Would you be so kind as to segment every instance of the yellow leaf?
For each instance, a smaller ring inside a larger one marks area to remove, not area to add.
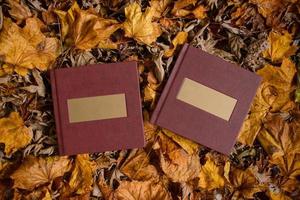
[[[154,15],[155,11],[155,9],[151,7],[146,9],[147,10],[143,13],[142,14],[141,8],[138,3],[135,2],[130,4],[125,8],[125,12],[126,20],[123,25],[123,28],[125,32],[125,36],[133,38],[139,42],[149,45],[154,42],[161,33],[161,30],[159,26],[156,22],[152,22],[152,19]]]
[[[171,57],[174,53],[174,52],[176,49],[177,45],[181,45],[185,43],[187,39],[188,35],[188,33],[183,31],[179,31],[181,32],[178,32],[174,39],[173,38],[172,43],[173,47],[165,51],[164,55],[167,57]]]
[[[70,160],[66,157],[45,157],[47,158],[28,156],[22,164],[11,176],[14,181],[14,188],[18,188],[28,190],[32,190],[37,187],[44,184],[52,184],[52,182],[55,178],[63,176],[65,172],[69,171],[70,167]]]
[[[93,178],[93,172],[95,165],[96,164],[89,160],[89,155],[87,154],[81,154],[76,156],[75,162],[75,166],[72,172],[71,177],[69,183],[70,188],[72,193],[80,194],[84,194],[88,193],[92,190]]]
[[[24,28],[19,27],[9,19],[5,18],[3,28],[0,34],[0,46],[3,48],[0,48],[0,58],[3,57],[3,60],[9,68],[3,71],[11,71],[13,70],[21,75],[26,75],[29,69],[37,68],[41,70],[46,70],[54,61],[59,54],[59,49],[58,40],[55,38],[48,38],[44,36],[40,29],[43,24],[36,18],[29,18],[26,20],[26,24]]]
[[[164,128],[162,132],[169,137],[178,144],[187,152],[190,154],[198,153],[200,145],[190,140],[172,132]]]
[[[155,16],[153,17],[160,18],[162,14],[166,9],[172,1],[170,0],[151,0],[150,5],[155,11],[156,12],[152,15]]]
[[[19,149],[24,147],[29,144],[32,138],[32,136],[31,129],[27,128],[24,124],[23,120],[17,112],[11,112],[8,118],[0,118],[0,143],[4,143],[5,147],[4,152],[8,155],[12,154],[13,153]]]
[[[224,175],[229,183],[230,188],[232,195],[235,199],[252,199],[254,194],[261,191],[264,188],[260,186],[256,178],[253,174],[249,167],[245,170],[238,169],[231,166],[229,162],[228,161],[225,165],[225,173]]]
[[[192,4],[193,5],[195,5],[197,1],[195,0],[180,0],[176,1],[173,8],[171,12],[172,14],[179,17],[183,17],[191,13],[191,11],[184,9],[186,7]]]
[[[90,49],[99,45],[104,46],[105,42],[108,43],[109,37],[118,29],[120,28],[120,24],[116,20],[110,19],[101,18],[95,13],[91,10],[81,10],[76,2],[72,6],[67,12],[56,10],[55,12],[58,16],[60,20],[61,26],[61,31],[62,37],[65,41],[66,45],[70,46],[74,46],[79,49],[85,50]],[[105,47],[108,47],[107,43]]]
[[[12,17],[17,20],[18,24],[19,23],[23,22],[21,21],[28,18],[32,16],[32,13],[31,13],[29,8],[23,3],[23,1],[20,2],[20,0],[8,0],[9,5],[10,9],[9,12]]]
[[[192,11],[192,12],[195,16],[195,17],[199,19],[203,19],[207,17],[206,11],[207,13],[207,8],[205,6],[201,5],[200,4],[197,8]]]
[[[289,56],[294,55],[297,49],[297,46],[292,45],[292,36],[289,32],[285,31],[282,33],[277,32],[275,31],[271,31],[269,34],[268,41],[269,45],[268,49],[267,49],[263,52],[263,56],[266,58],[270,58],[272,61],[273,62],[281,62],[284,58],[288,58]]]
[[[143,181],[145,182],[134,181],[130,182],[126,181],[122,181],[117,189],[114,194],[112,199],[125,200],[170,200],[172,199],[170,194],[167,190],[162,183],[155,183],[151,181]]]
[[[215,164],[213,159],[211,155],[208,155],[205,163],[201,168],[199,176],[199,186],[207,190],[211,190],[223,187],[225,182],[223,176],[223,171],[222,166],[218,166]]]
[[[143,181],[147,180],[154,179],[158,180],[159,176],[159,175],[155,167],[152,165],[150,163],[149,155],[142,149],[135,149],[137,150],[132,150],[127,158],[120,168],[121,171],[130,178],[134,180],[138,180]]]
[[[186,182],[198,176],[200,169],[200,164],[199,157],[197,153],[192,154],[188,154],[184,149],[182,149],[176,144],[168,137],[161,132],[158,135],[159,138],[158,141],[160,156],[160,161],[161,167],[166,176],[170,178],[173,182]]]

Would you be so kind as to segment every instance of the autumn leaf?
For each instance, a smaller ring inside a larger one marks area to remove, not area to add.
[[[150,5],[155,11],[156,12],[152,15],[155,16],[153,17],[160,18],[162,14],[166,9],[172,1],[170,0],[152,0],[150,1]]]
[[[169,49],[165,51],[164,56],[169,57],[171,57],[174,53],[176,49],[177,45],[181,45],[185,43],[187,39],[188,35],[188,33],[183,31],[179,31],[181,32],[178,32],[174,39],[172,41],[172,47]]]
[[[230,190],[232,194],[233,199],[252,199],[254,194],[261,191],[264,187],[260,187],[256,178],[253,174],[249,167],[245,170],[242,170],[231,166],[230,162],[226,162],[224,169],[224,176],[226,179],[230,184]]]
[[[66,157],[45,157],[47,158],[28,156],[24,161],[20,167],[10,176],[14,181],[14,188],[18,188],[28,190],[32,190],[37,187],[44,184],[52,184],[52,182],[55,178],[63,176],[65,172],[69,171],[70,167],[70,160]]]
[[[273,61],[271,62],[280,62],[285,58],[287,58],[295,53],[297,49],[297,46],[293,45],[292,44],[292,36],[289,32],[285,31],[282,32],[284,33],[280,33],[275,31],[271,31],[269,34],[268,40],[269,46],[263,53],[263,55],[265,58],[269,58]]]
[[[150,159],[148,154],[142,149],[135,149],[137,150],[132,150],[125,161],[120,168],[121,171],[126,175],[133,180],[145,181],[148,180],[152,179],[157,180],[159,179],[159,175],[155,167],[151,164],[150,163]]]
[[[205,12],[207,12],[207,8],[205,6],[201,5],[199,5],[199,6],[192,11],[192,12],[197,19],[203,19],[207,17],[207,13]]]
[[[9,12],[12,17],[17,20],[18,24],[19,24],[24,20],[32,16],[32,14],[29,8],[25,5],[23,1],[17,0],[8,0],[9,5],[10,9]]]
[[[4,143],[5,147],[4,151],[6,155],[9,155],[24,147],[29,144],[32,138],[32,130],[25,126],[23,120],[20,116],[18,112],[11,112],[8,118],[0,118],[0,143]]]
[[[81,154],[76,156],[74,169],[72,171],[69,183],[70,188],[71,192],[75,193],[80,195],[88,193],[92,190],[93,178],[93,172],[96,164],[89,160],[89,155],[87,154]]]
[[[200,169],[200,164],[199,157],[196,153],[192,154],[188,154],[185,150],[179,147],[168,137],[166,136],[161,132],[160,134],[159,132],[159,138],[158,142],[160,155],[160,162],[162,170],[163,170],[167,177],[169,177],[172,181],[177,182],[186,182],[198,176]]]
[[[36,68],[40,70],[46,70],[53,63],[55,59],[59,54],[59,50],[58,39],[50,37],[46,37],[40,30],[43,25],[41,21],[36,18],[29,18],[26,20],[26,24],[24,28],[21,28],[14,23],[10,19],[4,18],[4,25],[2,30],[0,33],[0,46],[3,48],[0,48],[0,61],[2,57],[5,64],[0,71],[8,73],[14,71],[23,76],[27,74],[29,69]]]
[[[139,199],[148,200],[172,200],[171,196],[165,187],[162,183],[155,183],[151,181],[134,181],[130,182],[126,181],[123,181],[114,193],[114,198],[112,199],[125,200],[141,200]]]
[[[197,1],[195,0],[179,0],[177,1],[176,1],[172,10],[171,13],[176,16],[183,17],[191,13],[191,11],[189,10],[187,10],[184,8],[190,5],[195,5]]]
[[[198,152],[200,147],[200,145],[190,140],[172,132],[166,129],[163,129],[162,132],[170,138],[180,146],[187,152],[190,154],[194,154]]]
[[[252,145],[255,139],[261,128],[263,118],[270,112],[282,111],[286,111],[290,110],[295,106],[290,96],[294,89],[292,82],[296,72],[296,68],[294,63],[288,58],[284,58],[281,67],[276,67],[268,64],[257,72],[263,79],[262,83],[258,89],[251,106],[249,115],[245,119],[239,134],[238,139],[241,143],[245,144]]]
[[[211,190],[223,187],[225,183],[223,175],[223,166],[217,166],[214,161],[212,156],[210,155],[208,155],[205,163],[201,168],[199,175],[199,187],[203,188],[207,190]]]
[[[115,20],[111,19],[107,19],[100,17],[91,10],[81,10],[76,2],[72,6],[67,12],[58,10],[54,11],[58,16],[60,20],[61,26],[61,33],[62,37],[65,41],[68,46],[74,46],[79,49],[86,50],[90,49],[97,46],[106,48],[115,47],[109,38],[116,30],[120,28],[120,24]]]
[[[154,42],[161,33],[161,30],[159,26],[156,22],[152,22],[152,19],[155,13],[155,9],[151,7],[146,9],[147,10],[143,13],[141,10],[141,8],[138,3],[134,2],[135,3],[130,4],[125,8],[125,12],[126,20],[123,25],[123,28],[125,32],[125,36],[133,38],[139,42],[149,45]]]

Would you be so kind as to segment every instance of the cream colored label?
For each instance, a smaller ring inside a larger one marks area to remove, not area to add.
[[[96,120],[100,120],[117,118],[126,117],[127,115],[126,103],[125,94],[124,93],[120,94],[108,95],[103,96],[99,96],[79,98],[68,99],[67,101],[69,118],[69,123],[79,122],[83,122]]]
[[[196,107],[214,115],[228,121],[233,111],[236,104],[237,100],[231,97],[204,85],[187,78],[184,78],[183,82],[180,88],[176,98],[186,103]]]

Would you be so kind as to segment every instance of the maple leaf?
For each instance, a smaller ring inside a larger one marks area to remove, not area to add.
[[[112,199],[125,200],[141,200],[139,199],[148,200],[170,200],[172,199],[170,194],[167,190],[162,183],[157,183],[150,181],[134,181],[130,182],[126,181],[123,181],[114,193],[113,196],[115,197]]]
[[[160,18],[162,14],[166,9],[172,1],[170,0],[152,0],[150,1],[150,5],[155,11],[156,12],[152,15],[155,16],[153,17]]]
[[[80,195],[88,193],[92,190],[93,178],[93,172],[96,164],[89,160],[89,155],[87,154],[80,154],[82,155],[77,155],[75,161],[75,166],[73,170],[72,171],[69,183],[71,193],[80,194]]]
[[[207,159],[205,163],[201,168],[199,175],[199,186],[207,190],[212,190],[217,188],[221,188],[223,187],[225,183],[223,175],[223,167],[221,166],[217,166],[214,161],[212,156],[211,155],[207,155]]]
[[[5,147],[4,152],[5,152],[7,156],[15,152],[19,149],[24,147],[29,144],[32,138],[32,134],[31,129],[27,128],[24,124],[23,120],[20,116],[18,112],[13,112],[6,118],[0,118],[0,143],[4,143]]]
[[[70,160],[66,157],[45,157],[47,158],[28,156],[22,164],[11,176],[14,181],[14,188],[18,188],[28,190],[32,190],[37,187],[44,184],[52,184],[52,182],[55,178],[63,176],[65,172],[69,171],[70,167]]]
[[[245,144],[252,145],[255,139],[261,128],[263,118],[270,112],[283,111],[287,111],[292,109],[296,105],[291,101],[290,94],[293,92],[294,88],[292,84],[293,77],[295,76],[296,70],[295,64],[288,58],[284,58],[281,67],[275,67],[268,64],[263,68],[257,72],[263,79],[262,83],[258,89],[251,106],[249,115],[245,119],[239,134],[238,139],[241,143]]]
[[[247,170],[242,170],[237,168],[231,167],[230,162],[226,162],[225,166],[224,167],[224,176],[229,183],[231,194],[232,192],[232,197],[235,199],[252,199],[254,194],[261,191],[264,188],[259,185],[257,180],[250,169],[250,168],[245,169]]]
[[[120,168],[120,169],[123,173],[129,177],[134,180],[138,180],[143,181],[147,180],[154,179],[158,180],[159,176],[157,171],[155,167],[152,165],[150,163],[149,155],[142,149],[138,149],[140,150],[132,150],[127,158]]]
[[[172,132],[166,129],[163,129],[162,132],[170,138],[179,145],[187,152],[190,154],[193,154],[198,153],[200,146],[200,145],[190,140]]]
[[[156,22],[152,22],[152,19],[155,13],[155,8],[150,7],[145,10],[144,14],[141,10],[141,8],[138,3],[134,2],[134,3],[130,4],[125,8],[125,12],[126,20],[123,25],[123,28],[125,32],[125,36],[133,38],[139,42],[149,45],[154,42],[161,33],[161,30],[159,26]]]
[[[76,48],[84,50],[90,49],[97,46],[105,48],[115,47],[112,43],[109,38],[116,30],[120,28],[120,24],[115,20],[111,19],[107,19],[100,17],[95,13],[91,10],[81,10],[76,2],[72,6],[67,12],[58,10],[54,11],[58,16],[60,20],[61,26],[61,34],[67,45],[70,46],[74,45]]]
[[[26,20],[26,24],[24,28],[19,27],[9,19],[5,18],[3,28],[0,33],[0,59],[3,58],[3,60],[6,64],[4,68],[0,69],[0,71],[8,73],[14,71],[21,75],[26,75],[29,69],[37,68],[40,70],[46,70],[54,61],[59,54],[59,49],[58,40],[55,38],[46,37],[40,30],[43,25],[41,21],[36,18],[29,18]]]
[[[283,31],[283,33],[280,33],[275,31],[271,31],[269,34],[268,39],[269,47],[263,52],[263,56],[266,58],[270,58],[272,61],[273,62],[280,62],[283,60],[281,59],[287,58],[295,53],[297,49],[297,46],[292,45],[292,37],[290,33],[286,31]]]
[[[158,135],[159,138],[158,143],[160,155],[160,162],[162,170],[163,170],[167,177],[168,177],[175,182],[186,182],[198,176],[200,169],[200,163],[198,154],[194,153],[195,154],[189,154],[183,149],[182,149],[175,144],[170,138],[166,136],[161,132]]]
[[[187,39],[188,35],[188,33],[183,31],[179,31],[181,32],[178,32],[174,39],[172,41],[172,48],[169,49],[165,51],[164,56],[169,57],[171,57],[174,53],[176,49],[177,45],[181,45],[185,43]]]
[[[30,10],[23,2],[22,0],[20,3],[20,0],[8,0],[9,5],[10,9],[9,12],[12,17],[17,20],[18,24],[22,22],[23,20],[28,18],[32,16],[32,14]]]

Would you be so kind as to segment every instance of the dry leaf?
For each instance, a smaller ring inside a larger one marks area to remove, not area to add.
[[[190,154],[197,154],[199,150],[200,146],[200,145],[190,140],[172,132],[166,129],[163,129],[162,132],[169,137],[173,139],[172,140],[182,147],[184,150]]]
[[[203,19],[207,17],[206,11],[207,13],[207,8],[205,6],[201,5],[200,4],[197,8],[192,11],[192,12],[195,16],[197,19]]]
[[[207,190],[211,190],[223,187],[225,183],[223,175],[223,167],[221,166],[217,166],[214,161],[212,156],[210,155],[208,155],[205,163],[201,168],[199,176],[199,187],[203,188]]]
[[[70,9],[66,12],[58,10],[54,11],[58,16],[60,20],[61,26],[61,31],[62,37],[65,41],[68,46],[75,46],[76,48],[85,50],[90,49],[99,45],[106,48],[112,47],[112,43],[109,38],[116,30],[120,28],[120,24],[115,20],[102,18],[97,15],[91,10],[81,10],[76,2],[75,2]]]
[[[155,12],[153,15],[154,17],[159,18],[160,18],[162,14],[166,9],[172,1],[170,0],[151,0],[150,5],[152,8],[153,10],[154,8]]]
[[[172,200],[171,196],[164,186],[160,183],[156,183],[149,181],[142,182],[136,181],[129,182],[127,181],[123,181],[117,189],[114,194],[114,198],[112,199],[123,200]]]
[[[75,162],[75,166],[72,172],[69,183],[70,189],[73,193],[82,195],[83,194],[89,193],[92,189],[93,179],[93,172],[95,165],[96,164],[89,160],[89,155],[87,154],[81,154],[76,156]]]
[[[3,56],[3,60],[6,64],[1,70],[7,73],[14,71],[21,75],[26,75],[29,69],[37,68],[40,70],[46,70],[53,63],[55,59],[59,54],[59,49],[58,40],[55,38],[46,37],[40,30],[41,26],[43,26],[42,22],[35,18],[29,18],[26,20],[26,24],[24,28],[19,27],[9,19],[5,18],[3,28],[0,34],[0,46],[3,48],[0,48],[0,61]]]
[[[126,20],[123,25],[123,28],[125,32],[125,36],[127,37],[131,37],[138,41],[146,44],[149,45],[155,41],[159,35],[160,37],[161,31],[159,26],[156,22],[152,22],[152,19],[155,13],[155,9],[151,7],[146,9],[147,10],[143,13],[141,10],[141,8],[138,3],[134,2],[135,3],[130,4],[125,8],[125,12]]]
[[[169,57],[171,57],[174,53],[176,49],[177,45],[181,45],[185,43],[187,39],[188,35],[188,33],[183,31],[179,31],[181,32],[178,32],[174,39],[172,41],[172,48],[169,49],[165,51],[164,56]]]
[[[186,7],[190,5],[195,5],[197,1],[195,0],[179,0],[177,1],[176,1],[173,8],[171,12],[172,14],[179,17],[183,17],[190,14],[192,12],[189,10],[183,9]]]
[[[9,12],[12,17],[17,20],[18,24],[22,22],[23,20],[28,18],[32,16],[32,14],[29,8],[25,5],[24,4],[22,0],[20,3],[20,0],[8,0],[9,5],[10,9]]]
[[[130,178],[134,180],[144,181],[152,179],[157,180],[159,179],[159,175],[155,167],[152,165],[150,163],[149,155],[142,149],[138,149],[136,150],[132,150],[125,162],[124,162],[120,168],[121,171]]]
[[[24,147],[29,144],[32,138],[32,134],[31,129],[27,128],[24,124],[23,120],[17,112],[13,112],[6,118],[0,118],[0,143],[4,143],[5,147],[4,152],[5,152],[7,156],[15,152],[19,149]]]
[[[186,182],[195,178],[198,176],[200,169],[200,163],[198,154],[188,154],[185,150],[178,147],[170,138],[166,136],[161,132],[160,134],[159,132],[159,141],[160,161],[161,167],[167,177],[169,177],[172,181],[177,182]]]
[[[52,182],[55,178],[63,176],[65,172],[69,171],[70,167],[70,160],[66,157],[45,157],[47,158],[28,156],[22,164],[11,176],[14,181],[14,188],[18,188],[28,190],[32,190],[37,187],[44,184],[52,184]]]
[[[230,188],[232,195],[233,199],[252,199],[254,194],[261,191],[263,189],[259,186],[258,182],[253,174],[249,168],[245,170],[238,169],[231,166],[229,162],[228,161],[225,165],[224,172],[224,176],[230,184],[231,188]]]
[[[271,31],[269,34],[268,41],[269,45],[268,49],[267,49],[263,52],[263,56],[266,58],[270,58],[272,61],[273,62],[280,62],[285,58],[287,58],[295,53],[297,49],[297,46],[292,45],[292,36],[289,32],[285,31],[282,33],[277,32],[275,31]]]

